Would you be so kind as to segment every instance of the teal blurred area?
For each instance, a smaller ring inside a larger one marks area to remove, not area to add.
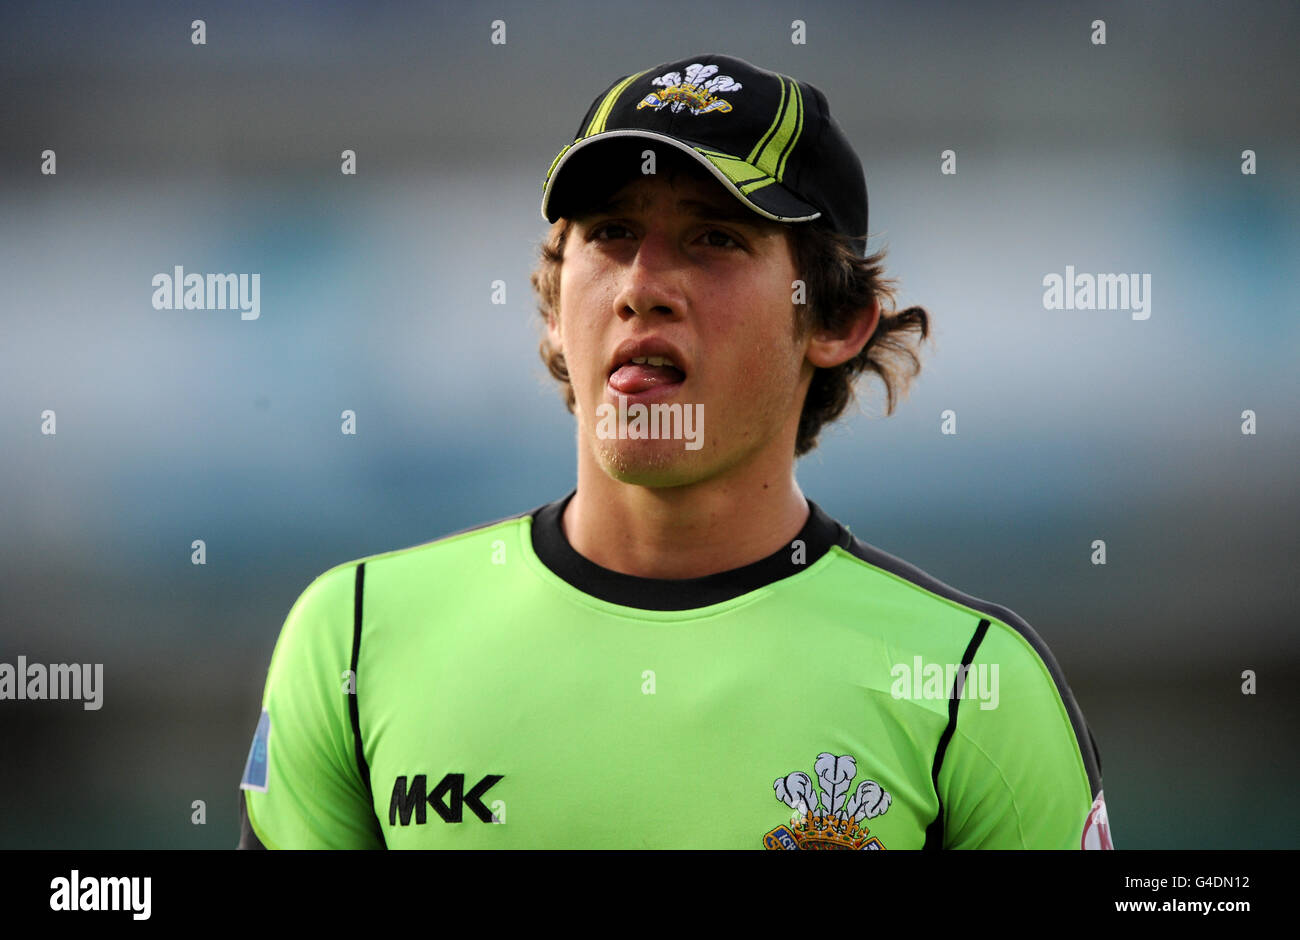
[[[1100,744],[1112,830],[1119,848],[1291,848],[1300,817],[1288,787],[1297,774],[1297,522],[1300,189],[1296,4],[1110,4],[801,4],[809,44],[791,45],[787,5],[759,3],[625,5],[500,3],[487,16],[467,4],[224,4],[207,14],[208,45],[189,43],[190,12],[165,4],[6,4],[0,11],[0,485],[0,661],[104,663],[104,708],[90,712],[71,702],[0,702],[0,848],[233,847],[238,783],[277,632],[296,596],[327,567],[539,506],[573,487],[573,422],[538,357],[539,321],[528,279],[545,225],[539,214],[542,176],[596,94],[618,76],[696,51],[721,50],[820,86],[866,166],[873,230],[906,304],[930,309],[937,332],[914,390],[885,418],[878,384],[798,467],[803,491],[862,538],[963,591],[1016,610],[1050,643]],[[187,271],[260,273],[260,316],[243,321],[238,310],[154,310],[150,279],[179,265]],[[1043,309],[1043,276],[1075,270],[1151,274],[1151,314]],[[1107,46],[1086,41],[1096,16],[1108,20]],[[341,150],[357,151],[358,175],[339,174]],[[493,18],[509,24],[505,46],[488,43]],[[957,175],[939,175],[940,153],[957,152]],[[57,151],[57,176],[39,174],[44,149]],[[57,436],[39,433],[44,410],[57,413]],[[357,414],[356,436],[338,433],[344,410]],[[191,565],[192,540],[206,542],[207,564]],[[958,434],[938,433],[945,411],[957,413]],[[1096,539],[1107,542],[1107,565],[1090,563]],[[1239,172],[1246,149],[1257,152],[1258,173]],[[1245,410],[1257,415],[1257,435],[1239,432]],[[1241,694],[1245,670],[1257,672],[1257,694]]]

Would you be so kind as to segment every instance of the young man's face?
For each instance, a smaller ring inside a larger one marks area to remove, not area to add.
[[[753,460],[774,467],[792,459],[799,414],[812,367],[804,362],[806,343],[795,338],[792,283],[798,276],[785,228],[753,214],[702,168],[690,166],[681,172],[636,176],[618,190],[604,207],[576,216],[565,245],[560,278],[559,317],[549,325],[551,343],[563,352],[574,392],[580,444],[611,477],[634,485],[673,486],[702,482]],[[703,421],[697,450],[682,439],[636,439],[608,435],[612,420],[599,432],[601,418],[618,409],[623,394],[626,406],[678,404]],[[626,362],[627,342],[657,339],[676,368]]]

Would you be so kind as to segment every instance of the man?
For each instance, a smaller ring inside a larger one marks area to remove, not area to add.
[[[623,77],[599,95],[546,176],[542,211],[553,224],[534,277],[547,327],[542,354],[577,419],[578,477],[574,493],[538,509],[427,544],[346,563],[317,578],[291,610],[269,669],[262,716],[242,782],[243,847],[417,847],[1032,848],[1110,847],[1098,760],[1086,723],[1050,651],[1016,613],[962,594],[854,537],[800,493],[793,465],[850,400],[853,378],[867,370],[883,376],[892,405],[910,332],[927,336],[928,316],[919,308],[884,317],[893,295],[881,277],[880,254],[864,258],[868,204],[861,166],[817,88],[723,55],[699,55]]]

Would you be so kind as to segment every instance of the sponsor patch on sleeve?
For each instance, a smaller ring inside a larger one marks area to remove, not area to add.
[[[269,711],[263,710],[256,729],[246,763],[240,785],[241,790],[267,791],[267,782],[269,742],[271,727]]]
[[[1104,799],[1104,792],[1099,792],[1092,804],[1084,824],[1081,842],[1081,849],[1088,850],[1114,850],[1113,846]]]

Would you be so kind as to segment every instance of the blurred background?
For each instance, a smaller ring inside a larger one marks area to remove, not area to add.
[[[887,247],[901,305],[925,305],[937,329],[913,393],[886,419],[878,384],[797,468],[802,489],[865,540],[1028,620],[1053,648],[1099,741],[1112,831],[1119,848],[1293,846],[1296,829],[1297,623],[1298,293],[1300,7],[1290,2],[1200,3],[504,3],[5,3],[0,13],[0,661],[104,663],[103,709],[86,712],[78,702],[0,702],[0,848],[233,847],[238,789],[273,644],[294,598],[327,567],[532,508],[567,493],[574,481],[574,425],[536,355],[539,321],[528,279],[542,232],[541,179],[594,97],[616,77],[695,52],[722,51],[818,84],[863,159],[871,198],[872,248]],[[188,272],[260,272],[261,317],[243,322],[237,310],[154,310],[152,277],[179,264]],[[1042,277],[1076,271],[1151,274],[1150,319],[1121,310],[1044,310]],[[340,174],[342,150],[357,151],[357,175]],[[943,150],[957,152],[957,175],[939,174]],[[342,410],[356,411],[358,434],[340,434]],[[958,434],[938,433],[944,410],[957,412]],[[206,541],[206,566],[190,564],[192,540]],[[39,172],[44,149],[56,151],[57,176]],[[1245,669],[1258,671],[1258,694],[1241,694]],[[1093,540],[1106,540],[1107,565],[1090,563]],[[191,44],[193,18],[206,20],[206,45]],[[44,410],[57,413],[57,435],[40,433]],[[1240,433],[1245,409],[1257,413],[1258,434]],[[506,44],[491,44],[492,20],[506,21]],[[1091,43],[1094,18],[1105,18],[1106,45]],[[1240,172],[1245,149],[1257,153],[1258,174]],[[193,800],[206,801],[206,824],[191,824]],[[791,43],[792,20],[804,20],[806,44]]]

